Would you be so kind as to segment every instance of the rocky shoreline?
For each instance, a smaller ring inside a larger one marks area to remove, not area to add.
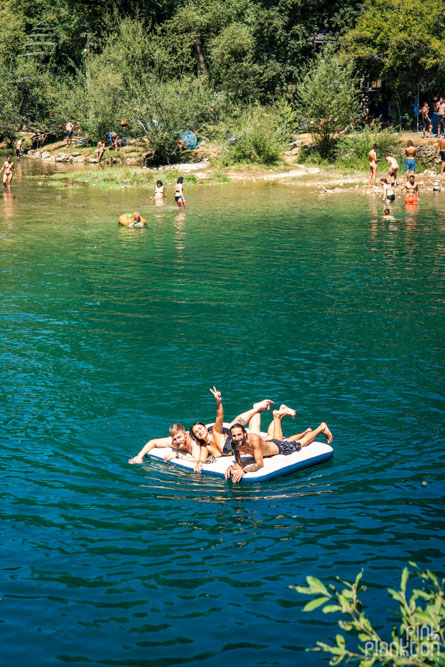
[[[380,186],[368,187],[368,171],[348,169],[340,169],[335,166],[317,166],[297,163],[301,144],[310,142],[309,135],[294,142],[292,148],[283,153],[283,164],[273,168],[257,165],[239,165],[231,167],[213,167],[211,158],[215,156],[215,147],[203,144],[200,148],[188,153],[190,162],[144,168],[141,167],[142,157],[145,148],[140,141],[130,140],[128,145],[117,151],[107,149],[100,163],[102,167],[116,169],[129,167],[144,180],[151,180],[159,175],[165,179],[170,172],[179,172],[184,175],[193,174],[197,183],[246,182],[279,182],[290,185],[308,186],[317,190],[320,195],[361,189],[369,194],[380,191]],[[93,167],[99,163],[92,147],[74,146],[67,147],[64,140],[38,149],[30,150],[23,157],[49,162],[75,164]],[[419,185],[432,185],[435,180],[443,180],[433,168],[440,163],[440,156],[434,152],[438,140],[409,135],[399,137],[400,144],[394,153],[400,164],[399,179],[402,180],[404,171],[404,147],[408,137],[416,141],[418,159],[429,168],[418,171],[417,178]],[[123,187],[129,181],[124,176],[120,182]],[[387,174],[385,169],[378,174],[378,178]],[[79,180],[84,180],[79,173]]]

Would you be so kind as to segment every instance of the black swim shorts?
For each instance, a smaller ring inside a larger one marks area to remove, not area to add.
[[[276,439],[273,439],[268,442],[272,442],[278,446],[279,454],[287,456],[302,449],[301,443],[296,441],[286,440],[281,441]]]

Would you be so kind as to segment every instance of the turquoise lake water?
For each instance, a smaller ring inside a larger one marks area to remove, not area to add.
[[[288,588],[311,575],[330,582],[335,575],[352,580],[363,567],[369,615],[389,641],[394,604],[384,589],[397,586],[408,559],[444,575],[443,302],[445,194],[427,194],[413,213],[396,202],[393,221],[382,220],[382,202],[359,194],[321,196],[295,185],[261,184],[184,187],[188,208],[184,216],[174,208],[171,187],[167,207],[153,207],[145,190],[114,191],[84,186],[55,187],[29,176],[41,167],[24,159],[12,190],[0,202],[2,393],[1,420],[2,514],[0,617],[3,665],[146,666],[195,665],[325,665],[320,655],[303,652],[318,640],[332,641],[338,631],[335,615],[301,612],[308,599]],[[264,484],[234,485],[153,462],[131,467],[127,462],[151,436],[166,435],[171,422],[214,418],[213,384],[221,390],[227,419],[264,397],[296,408],[295,422],[283,422],[286,434],[326,421],[334,434],[335,457],[328,463]],[[146,230],[118,229],[118,214],[139,209],[150,223]]]

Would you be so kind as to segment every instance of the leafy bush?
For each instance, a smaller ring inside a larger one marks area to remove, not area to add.
[[[0,73],[2,84],[0,87],[0,107],[2,111],[0,115],[0,141],[5,141],[11,144],[13,141],[20,124],[20,117],[18,111],[18,107],[19,101],[10,77],[5,69],[1,68]]]
[[[336,645],[330,645],[318,640],[316,648],[307,650],[322,651],[331,655],[330,665],[337,665],[344,661],[358,663],[360,667],[371,667],[376,664],[389,665],[414,665],[420,667],[436,667],[445,665],[445,614],[444,579],[440,582],[434,573],[420,571],[415,563],[409,564],[418,570],[416,574],[425,585],[424,588],[414,589],[408,598],[407,584],[410,574],[408,567],[404,568],[401,578],[400,591],[389,588],[388,592],[399,604],[400,626],[392,629],[391,640],[385,641],[373,626],[363,610],[362,604],[358,596],[367,589],[361,582],[363,571],[357,575],[354,583],[336,579],[346,587],[339,591],[332,583],[326,586],[319,580],[313,577],[306,577],[308,587],[294,586],[290,587],[305,595],[311,595],[315,598],[304,606],[303,611],[312,611],[320,606],[324,614],[339,612],[346,616],[346,620],[339,620],[338,624],[342,630],[358,644],[358,652],[346,647],[346,640],[343,634],[336,634]]]
[[[299,158],[301,162],[310,162],[320,164],[328,164],[333,161],[339,167],[355,169],[369,169],[368,154],[372,146],[376,144],[379,158],[384,159],[385,153],[397,154],[400,150],[400,136],[389,130],[380,130],[377,124],[359,131],[348,134],[338,135],[332,139],[330,152],[328,155],[315,144],[301,147]]]
[[[166,82],[155,81],[148,74],[133,98],[127,101],[126,110],[126,116],[130,118],[132,126],[140,134],[142,128],[158,161],[165,162],[170,162],[174,156],[179,132],[186,130],[190,130],[197,133],[210,117],[218,117],[220,105],[223,100],[214,95],[204,80],[191,76]]]
[[[359,90],[351,63],[342,62],[333,45],[328,44],[316,57],[314,62],[300,84],[298,92],[298,112],[300,119],[306,123],[309,131],[313,136],[321,154],[329,155],[332,150],[335,138],[337,132],[349,130],[356,127],[362,112],[359,102]]]
[[[272,164],[277,162],[284,147],[285,142],[289,137],[289,128],[287,124],[287,119],[280,115],[279,109],[266,108],[255,105],[242,112],[238,120],[235,132],[236,143],[229,147],[228,156],[228,162],[236,163],[249,162],[264,164]]]
[[[380,158],[384,158],[385,152],[393,153],[398,151],[398,147],[400,143],[399,136],[389,130],[378,131],[376,126],[369,128],[365,128],[362,132],[358,132],[347,135],[343,135],[339,136],[335,144],[334,151],[335,160],[341,166],[353,168],[367,168],[369,164],[368,157],[368,153],[373,145],[377,144],[377,153]]]

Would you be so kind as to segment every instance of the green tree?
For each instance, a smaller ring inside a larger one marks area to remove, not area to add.
[[[137,95],[128,100],[126,110],[133,126],[137,126],[139,133],[142,128],[157,159],[163,162],[170,162],[176,149],[176,144],[179,132],[186,130],[197,132],[208,119],[218,115],[219,100],[208,87],[205,80],[189,75],[177,80],[162,82],[154,80],[148,75],[138,91]]]
[[[307,123],[307,128],[312,135],[320,151],[327,155],[332,153],[336,133],[354,128],[358,122],[361,114],[361,110],[359,102],[359,91],[351,62],[344,65],[333,45],[328,45],[317,55],[313,64],[304,77],[297,91],[298,99],[297,111],[299,118]]]
[[[0,87],[0,106],[1,110],[0,119],[0,141],[12,142],[20,125],[19,104],[18,93],[14,85],[10,74],[5,67],[0,66],[0,76],[2,83]]]
[[[228,154],[229,162],[254,162],[262,164],[272,164],[277,162],[283,149],[291,134],[292,129],[292,110],[284,99],[274,108],[261,106],[257,104],[244,108],[237,120],[235,130],[236,142],[230,148]]]
[[[393,97],[400,116],[404,98],[420,84],[423,89],[440,91],[445,84],[445,14],[442,0],[366,0],[363,11],[354,28],[346,33],[340,41],[346,58],[353,58],[362,74],[374,80],[383,79]]]

